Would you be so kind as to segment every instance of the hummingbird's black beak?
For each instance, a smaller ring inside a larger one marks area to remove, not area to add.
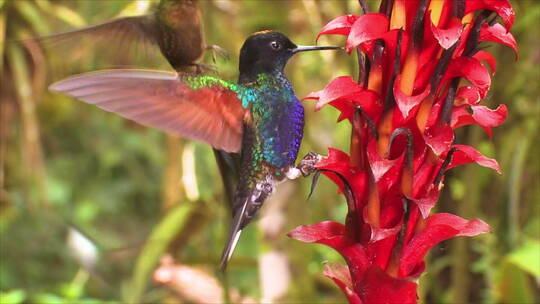
[[[343,47],[331,46],[302,46],[300,45],[298,46],[292,50],[293,54],[295,54],[299,52],[307,51],[326,50],[333,50],[344,49]]]

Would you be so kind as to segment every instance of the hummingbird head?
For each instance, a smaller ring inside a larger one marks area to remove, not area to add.
[[[253,34],[247,38],[242,47],[240,53],[240,62],[239,66],[240,74],[265,72],[270,73],[283,70],[288,60],[296,53],[306,51],[336,49],[341,49],[341,47],[327,46],[299,46],[295,44],[286,36],[280,32],[272,31],[262,31]]]

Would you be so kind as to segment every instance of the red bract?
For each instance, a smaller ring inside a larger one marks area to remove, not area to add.
[[[352,24],[359,18],[355,15],[344,15],[346,16],[341,16],[333,20],[323,27],[317,37],[317,40],[321,35],[330,34],[338,34],[347,36],[350,32]]]
[[[482,51],[479,51],[472,57],[480,61],[485,61],[489,66],[492,72],[492,74],[495,74],[496,70],[496,61],[494,57],[489,53],[485,51],[481,50]]]
[[[355,104],[360,106],[368,113],[372,115],[380,114],[382,110],[382,104],[379,95],[373,91],[364,89],[356,84],[350,76],[342,76],[335,79],[323,90],[309,94],[303,99],[314,99],[318,100],[315,107],[316,110],[320,110],[324,105],[329,104],[333,106],[341,112],[341,115],[338,119],[338,121],[345,119],[351,120]]]
[[[403,93],[400,88],[400,76],[397,76],[394,82],[393,92],[396,104],[400,111],[403,118],[407,119],[411,110],[416,107],[419,106],[422,101],[429,95],[431,87],[427,86],[424,91],[414,96],[409,96]]]
[[[465,2],[465,14],[481,10],[487,10],[495,12],[503,21],[507,30],[509,32],[514,22],[515,16],[513,9],[509,1],[505,0],[470,0]]]
[[[517,43],[509,31],[514,21],[514,14],[508,0],[445,0],[441,1],[419,0],[383,0],[379,12],[360,16],[344,15],[329,22],[318,35],[337,34],[347,36],[345,44],[348,52],[358,49],[360,75],[358,81],[349,76],[337,77],[322,90],[309,94],[306,99],[317,99],[316,110],[328,104],[342,112],[338,120],[347,119],[352,125],[350,153],[330,148],[328,156],[317,164],[316,168],[334,181],[347,199],[348,213],[344,224],[330,221],[297,227],[288,235],[303,242],[323,244],[337,250],[348,264],[326,263],[324,273],[338,285],[350,303],[416,303],[417,279],[425,269],[424,259],[429,249],[442,241],[459,236],[474,236],[489,231],[489,225],[478,219],[467,220],[455,215],[445,213],[431,214],[443,188],[445,171],[460,165],[474,163],[501,172],[497,161],[483,155],[473,147],[455,144],[455,129],[467,125],[479,125],[491,136],[491,128],[502,124],[507,116],[506,106],[502,105],[492,109],[480,104],[491,86],[491,74],[495,73],[496,62],[493,56],[482,48],[481,42],[488,41],[505,44],[517,52]]]
[[[442,47],[445,49],[448,49],[457,42],[460,37],[462,33],[463,27],[461,20],[457,18],[452,18],[450,21],[450,26],[446,29],[442,29],[437,27],[431,22],[431,30],[434,36]]]
[[[477,59],[469,57],[464,56],[456,58],[451,61],[446,74],[443,79],[443,83],[451,79],[456,78],[463,77],[467,80],[474,86],[479,89],[480,97],[484,98],[490,86],[491,82],[491,78],[487,70]]]
[[[351,52],[353,48],[354,48],[365,42],[371,41],[375,39],[380,38],[388,31],[389,20],[386,16],[382,14],[372,13],[367,14],[359,17],[354,23],[351,28],[346,44],[346,48],[348,52]]]
[[[494,170],[499,173],[501,173],[500,168],[496,160],[486,157],[479,152],[471,146],[461,145],[455,145],[453,146],[456,150],[447,168],[447,169],[474,162],[480,165]]]
[[[518,54],[518,50],[517,43],[515,39],[511,33],[506,31],[506,30],[501,24],[497,24],[490,26],[487,24],[483,24],[482,28],[480,32],[480,36],[479,41],[491,41],[501,43],[513,49],[516,56],[516,58]]]
[[[453,112],[452,120],[451,124],[452,128],[455,128],[471,124],[476,124],[484,128],[487,134],[491,137],[491,127],[495,127],[500,125],[506,120],[507,114],[507,109],[505,105],[500,105],[496,110],[492,110],[484,106],[470,106],[472,113],[471,114],[466,110],[467,106],[457,107]]]
[[[348,268],[340,263],[334,262],[330,262],[325,265],[324,271],[324,275],[333,280],[343,292],[347,298],[349,303],[358,304],[362,304],[362,301],[356,293],[352,285],[352,281],[350,273]]]

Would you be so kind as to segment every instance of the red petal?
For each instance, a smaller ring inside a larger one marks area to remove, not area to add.
[[[354,110],[354,103],[350,100],[338,100],[330,103],[329,104],[340,112],[340,114],[337,120],[337,122],[339,122],[347,118],[350,122],[352,119],[355,108]]]
[[[372,265],[375,265],[381,268],[385,268],[387,265],[393,249],[396,244],[397,234],[396,236],[392,236],[376,242],[369,243],[366,249],[366,255],[369,257],[370,263],[364,271]]]
[[[347,181],[353,190],[354,194],[357,198],[363,197],[367,179],[366,178],[366,172],[358,170],[349,165],[349,156],[345,153],[336,149],[329,148],[329,155],[327,158],[323,158],[316,166],[317,168],[331,170],[341,174]],[[342,192],[344,189],[344,184],[341,178],[331,172],[323,172],[326,176],[332,180],[340,189]]]
[[[497,23],[490,27],[488,24],[483,24],[482,29],[481,27],[479,41],[491,41],[501,43],[513,49],[516,59],[518,56],[518,50],[517,43],[511,32],[506,31],[506,29],[500,24]]]
[[[443,29],[436,27],[431,21],[430,23],[432,32],[434,36],[442,48],[448,49],[458,41],[463,31],[463,26],[461,22],[458,18],[452,18],[450,21],[450,25],[447,29]]]
[[[473,219],[469,221],[462,218],[456,215],[448,213],[438,213],[431,216],[426,224],[426,228],[429,225],[433,226],[436,225],[445,225],[450,226],[459,231],[455,236],[465,236],[470,237],[475,236],[481,234],[490,232],[491,230],[488,224],[483,221],[479,219]]]
[[[355,282],[355,289],[365,303],[376,304],[382,303],[395,304],[410,304],[417,303],[417,293],[416,295],[417,284],[405,279],[400,279],[392,277],[378,267],[376,266],[371,266],[364,274],[361,280]]]
[[[409,43],[409,33],[405,31],[402,31],[399,29],[393,29],[384,34],[381,39],[383,39],[385,43],[385,52],[391,61],[396,53],[399,34],[401,32],[401,36],[400,49],[401,53],[400,62],[403,63],[407,55],[407,50]]]
[[[456,77],[464,77],[480,90],[480,94],[481,98],[484,98],[491,84],[491,78],[486,68],[476,59],[462,56],[452,60],[444,77],[444,82]]]
[[[480,50],[472,57],[480,61],[484,61],[489,65],[493,75],[494,74],[496,73],[496,69],[497,63],[493,55],[483,50]]]
[[[350,15],[344,15],[336,18],[331,21],[324,26],[321,30],[317,36],[317,41],[321,35],[325,35],[332,34],[336,34],[348,36],[350,32],[351,28],[354,23],[359,17],[359,16],[348,14]]]
[[[497,13],[501,17],[505,23],[505,27],[507,31],[512,27],[515,18],[515,14],[510,3],[506,0],[470,0],[466,2],[465,14],[478,10],[483,9],[493,11]]]
[[[429,249],[440,242],[456,236],[473,236],[484,233],[489,232],[490,228],[486,223],[478,219],[468,221],[458,216],[447,213],[439,213],[431,216],[427,219],[425,227],[421,232],[417,233],[405,247],[401,259],[399,270],[399,276],[404,277],[409,276],[422,261]]]
[[[352,284],[350,272],[347,266],[341,264],[337,262],[327,262],[324,266],[323,274],[334,281],[346,296],[348,303],[355,304],[362,304],[362,302],[358,295],[354,292]]]
[[[380,38],[388,31],[389,21],[387,16],[383,14],[375,13],[369,13],[359,17],[352,26],[349,36],[346,43],[346,49],[349,54],[352,50],[354,48],[365,42]]]
[[[452,114],[451,127],[456,128],[471,124],[477,124],[485,129],[489,136],[491,136],[491,128],[501,125],[506,119],[508,114],[506,106],[503,104],[496,109],[492,110],[484,106],[472,106],[470,107],[474,114],[469,114],[464,107],[456,108]]]
[[[349,155],[344,152],[340,150],[332,148],[328,148],[328,156],[323,159],[317,163],[316,167],[320,169],[328,169],[340,171],[340,170],[336,168],[340,167],[342,171],[343,170],[348,170],[349,166]]]
[[[401,40],[400,45],[401,55],[400,62],[404,62],[407,55],[406,51],[408,47],[409,43],[409,33],[405,31],[401,31],[400,29],[394,29],[388,31],[376,38],[384,40],[384,56],[392,61],[396,53],[398,38],[400,31],[401,33]],[[373,54],[374,45],[373,41],[369,41],[360,45],[360,49],[370,58]]]
[[[345,247],[338,249],[339,253],[343,256],[347,264],[349,265],[352,277],[355,278],[359,277],[360,275],[364,273],[366,269],[370,266],[370,262],[366,253],[366,249],[359,243],[355,243],[350,246]]]
[[[376,120],[382,113],[383,105],[379,96],[376,92],[369,90],[362,90],[361,92],[353,93],[350,97],[354,104],[359,105],[366,114],[374,120]]]
[[[387,159],[380,156],[377,150],[377,141],[374,139],[368,143],[367,151],[368,159],[372,173],[374,177],[375,182],[379,182],[379,181],[388,171],[396,166],[401,160],[400,158],[392,159]],[[398,168],[398,171],[402,169]]]
[[[437,156],[439,156],[446,152],[450,150],[452,144],[454,139],[454,134],[453,130],[450,126],[446,125],[436,125],[426,129],[424,133],[424,139],[426,143]]]
[[[480,97],[480,93],[478,88],[473,86],[463,86],[458,89],[455,99],[455,104],[460,104],[461,102],[462,101],[471,105],[477,104],[481,99]]]
[[[376,242],[397,234],[401,229],[401,224],[399,224],[391,228],[383,228],[371,227],[371,232],[370,243]]]
[[[479,125],[485,127],[495,127],[501,125],[506,119],[508,114],[506,106],[502,103],[496,110],[492,110],[487,107],[483,106],[470,106],[473,112],[472,116]]]
[[[318,99],[316,107],[317,111],[326,104],[336,100],[346,98],[350,96],[351,94],[359,92],[363,90],[361,86],[357,83],[349,76],[341,76],[334,79],[323,89],[319,91],[315,92],[309,94],[305,99]]]
[[[473,124],[475,123],[474,119],[473,119],[471,114],[467,111],[468,106],[461,106],[459,107],[455,107],[452,113],[452,116],[450,124],[452,128],[456,129],[462,126]]]
[[[433,187],[434,175],[434,168],[438,165],[443,163],[442,156],[434,162],[430,160],[427,162],[425,157],[419,157],[415,162],[421,163],[414,172],[413,187],[412,195],[409,199],[421,198],[426,196],[428,192]]]
[[[351,244],[351,243],[345,236],[345,227],[343,224],[331,221],[325,221],[318,223],[304,226],[304,225],[296,227],[294,230],[290,231],[287,235],[296,240],[307,243],[315,243],[327,245],[335,249],[339,249]]]
[[[373,243],[378,242],[397,235],[401,229],[404,215],[403,198],[401,191],[394,189],[390,192],[386,189],[381,191],[381,184],[378,185],[380,196],[382,197],[380,207],[379,226],[375,227],[370,225],[371,234],[370,235],[368,249],[373,249]],[[387,252],[391,251],[391,246],[394,246],[395,236],[390,243],[388,243],[389,246],[384,252],[378,251],[375,255],[383,255],[385,251]],[[370,223],[370,219],[368,217],[368,207],[366,206],[363,210],[363,214],[364,222]],[[383,250],[379,245],[377,250]]]
[[[450,163],[447,169],[450,169],[460,165],[466,164],[474,162],[484,167],[490,168],[494,170],[500,174],[501,172],[499,165],[495,159],[489,158],[483,155],[473,147],[465,145],[454,145],[453,147],[459,149],[453,153],[452,161]]]
[[[340,76],[331,81],[325,88],[319,91],[313,92],[303,99],[314,99],[318,100],[315,109],[320,110],[325,104],[330,104],[341,112],[341,115],[338,121],[346,118],[351,120],[354,109],[354,104],[360,105],[365,112],[371,117],[379,117],[382,107],[378,94],[373,91],[364,89],[349,76]]]
[[[439,191],[437,187],[431,185],[430,189],[425,197],[416,199],[413,199],[413,201],[418,207],[420,211],[423,218],[427,218],[428,217],[431,210],[435,205],[437,202],[439,198]]]
[[[428,85],[422,93],[413,96],[409,96],[403,93],[400,89],[400,84],[401,76],[399,76],[395,79],[393,90],[398,107],[402,114],[404,119],[407,119],[411,110],[416,107],[429,95],[430,91],[430,86]]]
[[[320,243],[336,237],[342,237],[345,233],[345,227],[343,224],[331,221],[325,221],[310,225],[302,225],[289,232],[288,236],[297,240],[308,243]]]

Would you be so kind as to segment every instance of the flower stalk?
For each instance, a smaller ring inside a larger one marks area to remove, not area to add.
[[[480,126],[491,136],[491,128],[503,123],[508,113],[504,104],[492,110],[480,104],[489,89],[495,68],[495,59],[481,47],[484,41],[498,42],[511,47],[517,54],[517,46],[510,30],[515,17],[508,0],[382,0],[378,14],[368,12],[364,1],[360,1],[364,15],[341,15],[324,26],[318,36],[331,34],[346,35],[346,51],[358,55],[359,75],[355,81],[349,76],[340,76],[319,91],[310,94],[305,98],[317,100],[316,110],[330,104],[342,113],[337,121],[348,120],[352,126],[349,154],[333,148],[317,165],[318,169],[337,184],[346,197],[349,210],[344,224],[328,221],[296,228],[288,234],[297,240],[331,246],[343,256],[347,264],[328,263],[323,272],[339,286],[350,303],[417,303],[418,278],[425,270],[425,257],[430,248],[447,239],[459,236],[473,236],[490,231],[489,225],[479,219],[467,220],[449,213],[431,213],[444,187],[445,172],[457,166],[472,163],[500,171],[496,161],[483,155],[471,146],[455,145],[455,129],[472,124]]]

